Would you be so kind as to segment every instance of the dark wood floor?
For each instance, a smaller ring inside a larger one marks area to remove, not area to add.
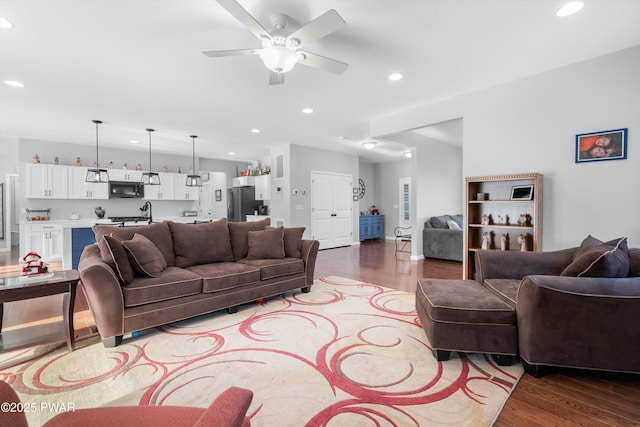
[[[538,379],[525,374],[519,382],[493,426],[501,427],[593,426],[640,426],[640,376],[636,375],[557,369]],[[408,292],[415,292],[417,279],[421,277],[442,278],[462,278],[462,263],[433,260],[410,261],[408,253],[402,253],[395,257],[393,241],[367,241],[356,247],[347,247],[320,251],[316,265],[315,277],[334,275],[368,282]],[[44,304],[31,300],[17,309],[5,310],[5,324],[19,324],[26,319],[32,320],[52,310],[59,312],[58,304]],[[13,271],[19,272],[18,268],[7,266],[15,263],[17,255],[0,254],[0,274],[9,274]]]
[[[562,369],[557,369],[538,379],[526,374],[522,377],[495,423],[495,427],[512,427],[585,426],[640,426],[640,375],[623,374]],[[358,247],[347,247],[320,251],[316,267],[316,277],[335,275],[364,281],[408,292],[415,292],[417,279],[421,277],[444,278],[462,278],[462,263],[435,260],[409,261],[409,254],[404,253],[395,258],[393,242],[369,241]]]

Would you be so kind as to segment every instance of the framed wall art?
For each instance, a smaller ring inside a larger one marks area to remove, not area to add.
[[[609,160],[617,160],[626,159],[627,155],[627,128],[604,131],[586,133],[576,135],[576,155],[575,159],[576,163]]]

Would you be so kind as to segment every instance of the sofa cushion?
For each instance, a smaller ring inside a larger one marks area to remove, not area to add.
[[[254,231],[263,230],[270,225],[270,217],[262,220],[253,222],[230,222],[228,225],[233,255],[233,260],[237,261],[240,259],[246,258],[248,251],[248,231]]]
[[[619,278],[628,277],[630,269],[630,263],[626,237],[624,237],[600,244],[581,255],[568,266],[564,270],[560,276],[585,277],[600,277]]]
[[[167,267],[157,278],[137,277],[129,284],[122,286],[125,307],[132,307],[201,293],[202,289],[202,278],[198,275],[187,270],[176,267]]]
[[[169,222],[170,227],[173,237],[176,266],[183,268],[194,265],[221,262],[233,261],[233,255],[232,253],[227,219],[224,218],[219,220],[203,224],[186,224],[174,222]]]
[[[100,249],[101,257],[104,262],[113,266],[113,259],[103,239],[104,234],[118,237],[122,240],[130,240],[137,233],[145,236],[161,251],[166,261],[168,266],[175,266],[175,257],[174,253],[172,235],[167,221],[136,227],[120,227],[112,225],[101,225],[97,224],[93,226],[93,230]]]
[[[261,280],[265,280],[299,273],[303,273],[305,268],[303,260],[299,258],[284,258],[280,259],[244,259],[239,261],[238,263],[246,264],[255,268],[259,268]]]
[[[223,291],[241,286],[259,282],[260,278],[260,272],[258,268],[247,264],[232,262],[222,262],[213,264],[195,265],[187,268],[187,270],[202,277],[202,292],[207,293]]]
[[[135,273],[133,267],[130,262],[128,252],[122,244],[120,238],[106,235],[103,236],[104,244],[110,253],[113,262],[109,264],[116,272],[122,284],[130,283],[134,279]]]
[[[284,234],[283,227],[279,227],[256,231],[248,231],[248,248],[247,259],[275,259],[284,258],[285,254],[284,249]]]
[[[486,279],[483,284],[486,288],[490,290],[513,308],[515,308],[517,304],[517,294],[520,283],[520,280],[508,279]]]
[[[136,233],[132,239],[123,241],[121,243],[128,253],[132,264],[136,272],[147,277],[159,277],[161,273],[167,266],[166,260],[160,251],[149,239],[142,235]]]
[[[301,248],[302,238],[306,227],[284,227],[284,249],[285,257],[292,258],[301,258]]]
[[[435,216],[431,217],[428,221],[432,228],[435,228],[448,229],[447,223],[446,221],[450,219],[452,219],[447,215],[444,215],[440,216]]]

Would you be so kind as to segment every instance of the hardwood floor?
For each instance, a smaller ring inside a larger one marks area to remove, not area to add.
[[[526,374],[520,380],[494,425],[500,427],[593,426],[640,426],[640,375],[585,371],[557,368],[538,380]],[[394,256],[394,241],[367,241],[356,247],[346,247],[320,251],[316,263],[315,278],[335,275],[364,281],[412,293],[415,292],[417,279],[421,277],[444,278],[462,278],[462,263],[434,260],[410,261],[408,253],[401,253]],[[28,321],[35,321],[39,318],[47,319],[47,313],[60,313],[58,303],[45,302],[47,297],[26,302],[19,308],[5,309],[5,324],[17,326]],[[0,275],[19,274],[19,267],[9,267],[13,260],[18,260],[17,255],[0,254]],[[92,321],[90,313],[81,307],[76,310],[75,322],[83,324],[90,332]]]
[[[539,379],[524,374],[495,423],[495,427],[598,426],[640,426],[640,375],[561,369],[556,369]],[[359,247],[347,247],[320,251],[316,266],[315,277],[334,275],[355,279],[413,293],[418,277],[447,278],[462,278],[462,263],[434,260],[410,261],[409,254],[403,253],[394,257],[394,242],[366,241]]]

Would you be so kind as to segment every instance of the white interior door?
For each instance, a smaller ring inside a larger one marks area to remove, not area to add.
[[[352,240],[352,176],[317,172],[312,172],[311,207],[311,226],[312,238],[319,241],[321,249],[350,245]]]

